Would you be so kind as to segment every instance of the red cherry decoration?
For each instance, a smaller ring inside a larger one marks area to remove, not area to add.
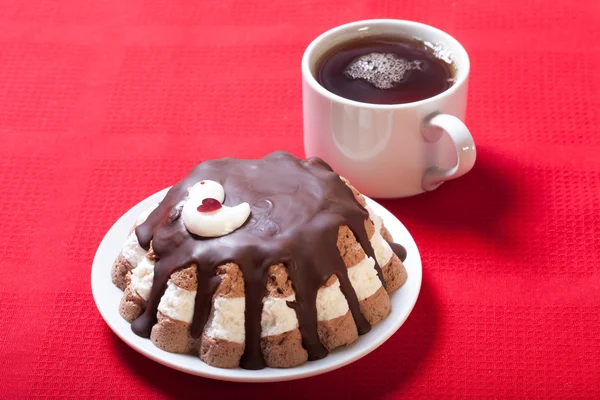
[[[217,200],[213,198],[206,198],[204,199],[203,199],[202,203],[197,209],[198,212],[210,212],[218,210],[222,208],[222,204]]]

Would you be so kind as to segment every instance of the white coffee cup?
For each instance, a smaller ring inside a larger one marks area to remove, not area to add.
[[[435,28],[418,22],[389,19],[378,19],[353,22],[332,29],[318,36],[306,49],[302,59],[304,138],[305,156],[310,157],[316,156],[323,159],[338,173],[351,181],[356,188],[370,197],[381,198],[406,197],[435,189],[445,181],[459,177],[471,170],[477,157],[473,137],[464,123],[470,64],[468,54],[461,44],[447,33]],[[334,94],[321,86],[315,77],[320,59],[334,47],[341,43],[361,37],[383,34],[412,38],[434,45],[451,58],[456,70],[455,82],[449,89],[435,96],[416,102],[393,105],[382,105],[358,102]]]

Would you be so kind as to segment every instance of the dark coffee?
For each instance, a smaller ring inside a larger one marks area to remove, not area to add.
[[[325,88],[331,92],[348,99],[366,103],[383,104],[399,104],[413,102],[429,98],[443,92],[453,85],[455,70],[452,64],[437,56],[434,49],[420,41],[390,36],[375,36],[352,40],[341,44],[327,52],[317,64],[317,80]]]

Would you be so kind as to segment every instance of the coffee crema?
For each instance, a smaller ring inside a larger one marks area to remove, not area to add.
[[[328,51],[317,63],[316,80],[328,91],[347,99],[365,103],[382,104],[400,104],[414,102],[432,97],[445,91],[453,85],[456,71],[453,64],[438,56],[434,48],[421,41],[394,36],[370,36],[344,42]]]

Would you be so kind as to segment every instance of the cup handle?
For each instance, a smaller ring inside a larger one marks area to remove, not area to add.
[[[438,141],[444,132],[448,134],[454,143],[457,154],[457,164],[453,167],[446,169],[439,168],[437,165],[428,168],[423,178],[422,184],[424,191],[430,191],[435,189],[448,180],[457,178],[465,174],[471,170],[476,160],[476,150],[474,141],[470,132],[464,123],[457,117],[447,114],[435,114],[424,121],[422,128],[422,134],[426,141],[432,143]]]

